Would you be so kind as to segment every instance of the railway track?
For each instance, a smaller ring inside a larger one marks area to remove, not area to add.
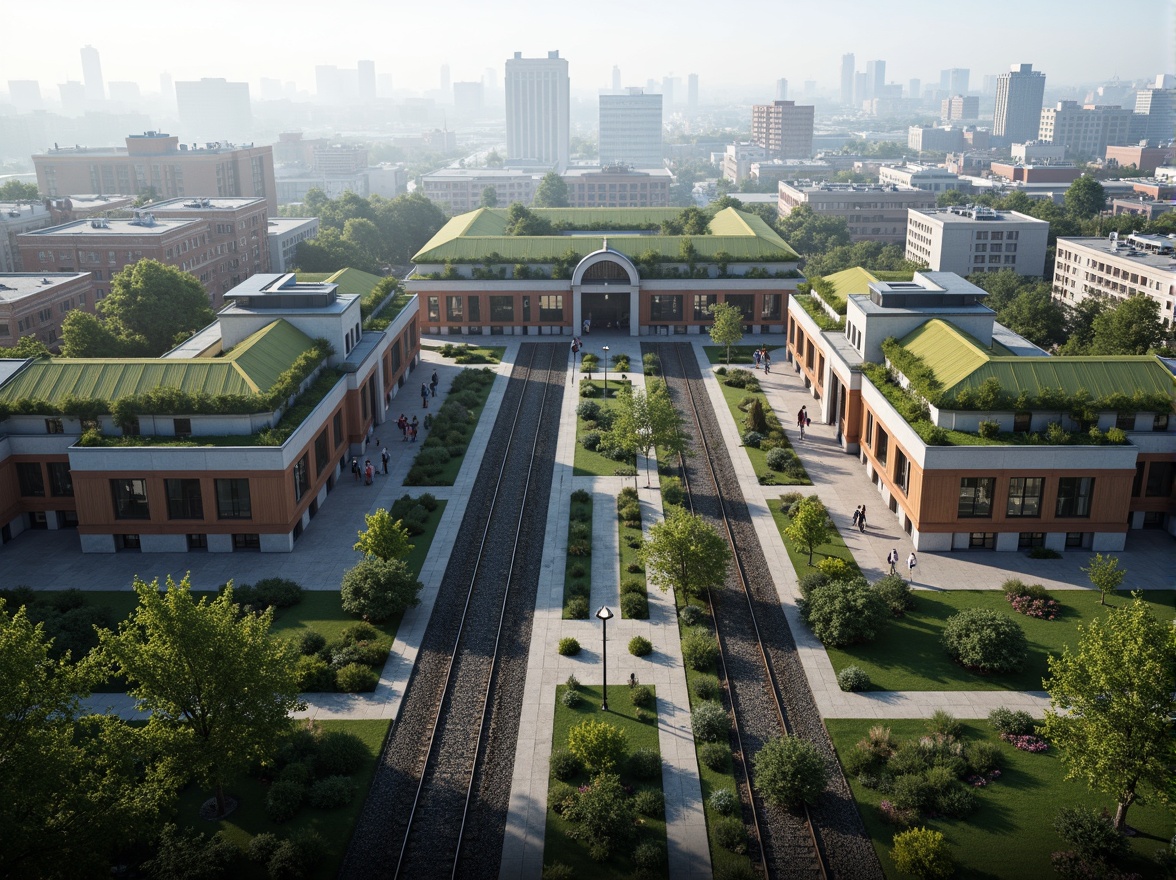
[[[368,795],[340,872],[340,877],[498,877],[541,554],[521,551],[531,536],[544,534],[556,437],[550,426],[558,423],[568,350],[561,344],[522,345],[461,528],[462,538],[455,545],[396,721],[388,733]]]
[[[720,676],[731,705],[733,752],[751,840],[751,851],[770,878],[854,878],[882,878],[882,872],[812,696],[725,444],[713,441],[721,430],[708,397],[695,393],[702,380],[692,345],[663,344],[642,347],[656,351],[671,395],[695,429],[695,456],[680,459],[682,480],[691,509],[714,524],[729,541],[735,562],[725,585],[711,590],[709,601],[720,647]],[[824,756],[831,780],[818,804],[798,811],[782,809],[767,802],[756,790],[752,757],[770,739],[785,733],[800,736],[818,746]]]

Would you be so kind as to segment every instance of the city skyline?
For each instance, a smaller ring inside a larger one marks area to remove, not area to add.
[[[759,88],[770,101],[778,79],[815,80],[823,94],[839,91],[841,56],[853,52],[861,69],[868,59],[885,60],[887,83],[928,82],[944,68],[969,68],[973,92],[986,76],[1007,72],[1012,64],[1029,63],[1047,75],[1050,88],[1149,77],[1173,70],[1174,4],[1159,0],[1126,0],[1109,15],[1091,0],[1029,4],[992,0],[983,19],[958,20],[930,0],[911,0],[898,15],[861,0],[835,0],[833,6],[790,8],[780,34],[790,41],[785,55],[768,50],[756,54],[716,41],[713,30],[702,25],[714,12],[697,0],[680,3],[671,18],[658,9],[603,0],[573,28],[553,19],[550,8],[531,2],[516,3],[510,14],[467,0],[449,0],[439,5],[399,9],[384,29],[376,25],[388,8],[367,0],[354,0],[337,10],[336,21],[351,16],[374,25],[367,28],[316,29],[322,6],[299,0],[286,4],[278,17],[267,6],[231,6],[236,28],[223,29],[218,10],[231,8],[224,0],[207,0],[204,14],[185,24],[182,40],[160,39],[158,7],[143,0],[124,0],[118,20],[94,15],[94,6],[67,0],[55,24],[53,53],[39,39],[10,40],[0,61],[0,85],[10,80],[38,80],[43,97],[54,99],[57,84],[84,80],[80,48],[91,44],[99,53],[105,82],[137,82],[145,94],[158,93],[164,72],[174,81],[216,77],[249,83],[255,100],[262,77],[295,83],[298,90],[314,94],[316,64],[353,68],[360,59],[372,60],[378,76],[390,75],[395,89],[428,93],[439,88],[440,66],[449,65],[453,81],[480,80],[488,67],[502,75],[506,60],[519,50],[526,57],[541,57],[557,49],[568,62],[573,93],[612,88],[614,65],[621,69],[621,86],[643,86],[650,80],[698,74],[704,102],[708,89]],[[9,34],[37,34],[44,17],[26,5],[5,11]],[[749,21],[768,22],[782,10],[764,0],[749,0],[738,9]],[[436,50],[437,40],[417,38],[442,26],[448,30],[445,50]],[[944,40],[928,41],[927,32],[945,34]]]

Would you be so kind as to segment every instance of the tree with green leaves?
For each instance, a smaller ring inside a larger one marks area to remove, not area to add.
[[[168,575],[165,594],[160,593],[158,578],[149,583],[136,578],[133,585],[140,604],[116,632],[101,632],[99,650],[114,673],[125,677],[138,707],[151,713],[145,730],[151,742],[183,764],[201,784],[214,789],[218,817],[227,813],[225,786],[252,765],[272,758],[290,727],[289,712],[306,707],[298,698],[297,650],[290,643],[271,634],[273,609],[258,614],[244,613],[234,601],[231,583],[217,598],[194,600],[188,574],[178,584]]]
[[[828,780],[828,771],[824,757],[815,745],[796,736],[786,735],[768,740],[754,757],[755,779],[757,789],[772,803],[785,807],[797,807],[805,803],[815,804],[825,788]]]
[[[1051,296],[1048,286],[1042,282],[1023,291],[997,313],[998,321],[1042,348],[1049,348],[1064,341],[1065,310],[1063,306]]]
[[[1066,341],[1060,348],[1058,352],[1064,355],[1081,355],[1087,352],[1093,340],[1095,320],[1105,311],[1112,307],[1107,297],[1100,294],[1090,294],[1073,304],[1066,304]]]
[[[1107,596],[1113,595],[1122,583],[1127,571],[1118,568],[1119,558],[1110,555],[1104,556],[1100,553],[1096,553],[1087,566],[1081,567],[1080,570],[1087,574],[1089,580],[1100,592],[1100,604],[1105,606]]]
[[[7,202],[39,202],[41,198],[37,185],[33,183],[25,183],[11,178],[0,186],[0,201]]]
[[[708,589],[725,581],[731,556],[730,548],[720,534],[699,516],[688,512],[684,508],[674,507],[662,522],[653,525],[640,551],[642,561],[663,590],[669,587],[682,590],[686,596],[700,596]]]
[[[365,529],[358,532],[359,539],[353,549],[382,560],[403,559],[415,546],[409,542],[409,534],[401,520],[394,520],[387,509],[379,508],[373,513],[365,515]]]
[[[1042,682],[1050,697],[1051,708],[1045,714],[1043,734],[1060,749],[1068,778],[1084,778],[1091,787],[1116,798],[1115,829],[1125,831],[1127,810],[1151,791],[1163,799],[1170,784],[1172,755],[1171,718],[1176,705],[1176,629],[1167,621],[1157,620],[1137,593],[1130,605],[1114,609],[1105,617],[1080,625],[1076,651],[1064,646],[1061,657],[1048,657],[1049,677]]]
[[[953,206],[966,205],[971,202],[971,197],[956,189],[950,189],[940,193],[936,199],[937,207],[943,208]]]
[[[1066,191],[1064,198],[1066,212],[1076,219],[1085,219],[1096,216],[1105,209],[1106,201],[1105,191],[1102,185],[1092,177],[1085,175],[1073,181]]]
[[[0,358],[34,358],[50,356],[51,352],[45,344],[35,336],[27,335],[19,338],[16,345],[11,347],[0,347]]]
[[[568,186],[562,177],[556,171],[551,171],[543,176],[533,198],[532,205],[537,208],[552,208],[569,207],[570,201]]]
[[[789,524],[785,529],[785,534],[793,541],[808,552],[808,565],[811,565],[815,548],[827,542],[830,535],[827,510],[821,501],[814,495],[806,497],[799,502]]]
[[[121,357],[126,349],[124,342],[111,331],[98,315],[75,308],[68,313],[62,323],[62,332],[60,354],[68,358],[86,358]]]
[[[1163,343],[1166,333],[1160,314],[1160,303],[1148,295],[1143,293],[1130,296],[1106,309],[1094,318],[1090,343],[1085,353],[1091,355],[1145,355]]]
[[[658,448],[672,456],[685,450],[687,438],[683,431],[681,415],[673,405],[664,381],[650,381],[647,391],[624,385],[617,396],[613,423],[608,433],[609,448],[640,451],[647,459],[651,449]]]
[[[494,186],[486,186],[482,192],[480,200],[480,207],[487,208],[492,208],[496,207],[498,202],[497,191]]]
[[[355,614],[372,623],[382,623],[418,604],[418,595],[423,586],[407,566],[402,559],[384,559],[369,555],[345,572],[341,586],[341,602],[344,611]]]
[[[808,205],[802,205],[793,209],[789,214],[778,221],[776,227],[780,234],[789,245],[800,254],[813,255],[828,251],[836,247],[851,245],[851,239],[845,218],[818,214]]]
[[[99,672],[92,662],[73,663],[68,655],[55,659],[42,625],[31,622],[24,606],[11,613],[0,599],[0,770],[0,822],[5,830],[4,846],[0,846],[0,876],[59,878],[100,875],[109,871],[109,857],[117,847],[148,835],[163,806],[174,794],[175,782],[142,731],[112,716],[80,716],[79,697],[87,695]]]
[[[710,305],[709,310],[714,320],[712,325],[708,330],[711,340],[717,345],[726,346],[726,363],[730,365],[730,347],[741,340],[743,335],[743,313],[737,306],[723,302]]]

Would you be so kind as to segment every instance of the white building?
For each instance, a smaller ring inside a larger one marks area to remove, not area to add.
[[[955,273],[962,276],[980,272],[1013,269],[1018,275],[1039,276],[1043,274],[1049,223],[1014,211],[1000,211],[980,206],[955,206],[947,209],[929,210],[911,210],[908,215],[905,258],[925,262],[931,271]]]
[[[1048,143],[1036,140],[1023,143],[1016,143],[1011,145],[1011,154],[1013,161],[1025,164],[1037,164],[1063,161],[1066,157],[1066,147],[1064,143]]]
[[[52,214],[43,204],[11,203],[0,203],[0,273],[20,272],[21,268],[19,253],[17,247],[17,235],[45,228],[53,225]]]
[[[639,88],[630,88],[627,94],[615,95],[601,95],[599,99],[599,160],[602,165],[622,163],[635,168],[662,168],[662,94],[646,94]]]
[[[1033,71],[1032,64],[1012,65],[1009,73],[998,76],[993,128],[993,136],[1011,142],[1022,142],[1033,139],[1038,133],[1044,94],[1045,74],[1039,71]]]
[[[562,170],[569,164],[570,118],[570,84],[567,59],[560,59],[558,51],[551,51],[545,59],[525,59],[519,51],[505,63],[505,99],[507,139],[507,158],[508,162],[552,167]]]
[[[1040,141],[1054,145],[1064,145],[1072,156],[1091,157],[1101,157],[1109,145],[1124,145],[1130,143],[1134,115],[1130,110],[1115,106],[1080,105],[1075,101],[1059,101],[1054,107],[1046,108],[1041,111],[1038,137]]]
[[[726,146],[722,162],[722,177],[735,183],[739,183],[748,178],[750,174],[752,164],[766,160],[769,152],[763,147],[751,142],[739,142]]]
[[[450,212],[458,213],[475,209],[481,205],[483,193],[487,188],[493,188],[496,195],[496,206],[505,207],[514,202],[530,205],[542,175],[526,170],[476,168],[470,169],[446,168],[423,175],[422,186],[424,195]]]
[[[316,238],[319,230],[319,218],[274,217],[267,221],[267,237],[270,253],[270,270],[275,273],[285,273],[292,270],[297,245],[301,242]]]
[[[931,192],[941,192],[961,189],[960,177],[946,170],[936,166],[911,163],[900,165],[884,165],[879,170],[879,183],[886,185],[899,185],[913,187]]]
[[[1148,295],[1159,303],[1161,320],[1171,328],[1176,306],[1176,241],[1168,237],[1135,233],[1122,238],[1057,238],[1052,293],[1054,298],[1070,304],[1078,303],[1094,293],[1121,299],[1134,295]]]

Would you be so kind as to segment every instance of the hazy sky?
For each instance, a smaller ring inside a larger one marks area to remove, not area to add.
[[[105,80],[137,80],[146,92],[159,91],[159,73],[167,70],[175,80],[214,76],[249,82],[255,95],[260,77],[281,79],[313,92],[315,64],[354,67],[357,59],[373,59],[378,74],[392,74],[396,88],[436,89],[441,64],[449,63],[452,81],[477,80],[491,66],[501,87],[504,60],[517,51],[534,58],[557,48],[569,61],[573,89],[590,91],[610,85],[612,65],[620,65],[625,85],[644,85],[647,79],[699,73],[705,102],[707,85],[771,83],[783,76],[799,90],[803,80],[816,79],[823,90],[837,87],[841,54],[853,51],[860,71],[869,59],[886,59],[887,82],[932,81],[943,67],[970,68],[972,90],[980,89],[982,75],[1006,71],[1011,63],[1029,62],[1047,74],[1047,86],[1155,76],[1160,71],[1174,72],[1175,0],[993,0],[982,3],[948,3],[941,0],[806,0],[802,3],[779,0],[675,0],[671,2],[603,0],[574,4],[559,0],[439,0],[407,3],[402,0],[204,0],[176,5],[174,15],[165,0],[57,0],[48,6],[20,0],[3,0],[0,89],[8,79],[38,79],[45,97],[56,97],[56,83],[82,78],[79,48],[88,43],[99,49]]]

